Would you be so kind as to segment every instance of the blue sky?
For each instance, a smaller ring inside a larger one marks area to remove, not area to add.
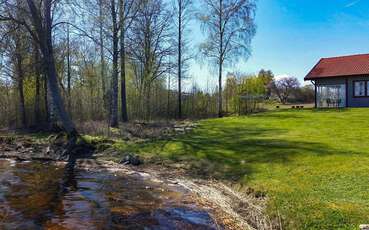
[[[304,77],[307,73],[321,57],[325,57],[363,53],[369,53],[369,0],[258,0],[257,6],[258,6],[256,18],[257,32],[252,43],[252,55],[246,63],[241,63],[232,69],[247,73],[251,73],[258,72],[261,68],[270,69],[278,76],[283,76],[288,75],[297,77],[302,83]],[[201,67],[195,64],[190,71],[200,85],[204,87],[207,81],[214,83],[217,78],[212,74],[208,74],[207,67]],[[198,34],[197,29],[193,29],[194,34]]]

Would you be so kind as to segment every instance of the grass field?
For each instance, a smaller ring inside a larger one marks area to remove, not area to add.
[[[369,223],[369,109],[327,110],[284,110],[268,112],[245,117],[234,117],[219,119],[202,120],[200,126],[191,133],[168,141],[156,141],[149,143],[137,145],[127,145],[117,146],[123,149],[137,152],[147,157],[155,156],[168,161],[181,162],[196,176],[212,177],[236,182],[253,188],[258,191],[265,192],[270,199],[270,212],[275,214],[277,209],[283,218],[284,228],[289,229],[358,229],[359,224]]]

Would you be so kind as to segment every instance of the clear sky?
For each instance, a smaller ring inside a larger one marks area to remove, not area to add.
[[[252,55],[246,63],[241,63],[235,67],[237,70],[248,73],[258,72],[261,68],[270,69],[278,76],[290,75],[298,78],[302,83],[304,77],[321,57],[325,57],[363,53],[369,53],[369,0],[258,0],[256,16],[257,32],[252,43]],[[202,75],[197,81],[203,86],[207,79],[215,82],[214,76],[205,74],[207,68],[194,65],[191,70],[192,75]],[[194,35],[199,33],[194,28]]]

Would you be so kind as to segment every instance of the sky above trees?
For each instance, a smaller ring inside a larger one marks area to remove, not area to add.
[[[258,72],[261,68],[270,69],[278,76],[288,75],[297,77],[302,83],[304,77],[307,73],[321,57],[325,57],[365,53],[369,53],[369,1],[364,0],[264,0],[258,0],[257,5],[256,19],[257,31],[252,43],[252,55],[246,63],[240,63],[230,69],[248,73]],[[208,69],[200,64],[194,64],[190,72],[196,79],[197,83],[204,87],[208,84],[216,84],[216,75],[208,73]],[[194,42],[202,39],[197,23],[194,23],[193,28]],[[194,63],[200,63],[197,59]]]

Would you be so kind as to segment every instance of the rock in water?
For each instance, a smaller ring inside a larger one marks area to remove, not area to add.
[[[128,165],[130,164],[136,166],[137,166],[143,163],[141,159],[140,160],[139,156],[132,154],[126,154],[119,163],[122,164]]]
[[[120,162],[120,164],[130,164],[131,155],[129,154],[127,154],[127,156],[126,154]]]
[[[139,156],[136,155],[132,157],[131,160],[131,164],[135,166],[137,166],[141,164],[142,162],[139,157]]]

